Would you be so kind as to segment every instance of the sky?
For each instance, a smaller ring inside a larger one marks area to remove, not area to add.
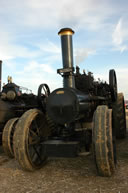
[[[70,0],[21,0],[23,1],[15,0],[0,0],[0,58],[3,62],[2,71],[2,83],[7,83],[7,75],[12,76],[14,82],[19,85],[29,88],[36,94],[39,86],[42,83],[46,83],[50,86],[51,91],[62,86],[62,77],[56,73],[57,69],[62,68],[62,60],[60,38],[57,33],[61,28],[68,27],[72,28],[75,32],[73,37],[74,66],[78,65],[81,69],[81,73],[84,68],[86,72],[90,71],[93,72],[95,79],[100,78],[100,79],[108,82],[110,69],[115,69],[117,77],[118,87],[118,92],[123,92],[125,96],[125,99],[128,99],[128,18],[128,0]]]

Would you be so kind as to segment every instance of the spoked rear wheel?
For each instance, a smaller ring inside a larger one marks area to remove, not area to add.
[[[125,111],[124,98],[123,93],[118,93],[117,101],[113,104],[113,109],[114,121],[114,125],[116,132],[116,136],[118,139],[122,139],[126,137],[126,116]]]
[[[111,91],[112,102],[113,101],[114,103],[117,99],[117,83],[116,74],[115,70],[111,69],[109,72],[109,83]]]
[[[97,170],[99,174],[99,175],[109,177],[107,176],[111,176],[115,170],[114,148],[113,145],[112,128],[112,111],[107,108],[109,107],[105,106],[98,106],[94,114],[93,119],[93,141],[94,157],[96,164]]]
[[[2,144],[5,154],[11,158],[15,157],[14,156],[13,145],[13,137],[15,130],[17,122],[19,118],[15,118],[11,119],[5,124],[2,135]]]
[[[18,161],[22,168],[29,171],[32,171],[41,167],[45,163],[47,158],[45,155],[43,147],[41,144],[41,142],[47,139],[47,138],[50,134],[50,130],[49,130],[45,116],[42,112],[37,109],[31,109],[24,113],[20,119],[19,120],[16,127],[16,131],[14,135],[14,151],[15,157]]]

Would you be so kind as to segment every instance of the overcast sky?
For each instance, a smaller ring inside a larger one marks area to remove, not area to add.
[[[115,69],[117,74],[118,88],[118,92],[124,92],[126,98],[128,99],[128,18],[128,0],[78,0],[80,1],[72,0],[26,0],[0,0],[0,59],[3,60],[3,71],[2,82],[7,82],[7,77],[8,75],[12,76],[15,83],[28,88],[32,89],[35,94],[40,83],[47,83],[52,90],[58,87],[62,86],[62,78],[56,74],[56,70],[62,67],[60,38],[58,35],[59,28],[70,27],[76,32],[73,37],[74,59],[74,65],[80,65],[81,70],[92,71],[95,78],[99,78],[104,80],[108,80],[109,73],[109,69]]]

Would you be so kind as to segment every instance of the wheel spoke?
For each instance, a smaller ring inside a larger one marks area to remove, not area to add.
[[[42,123],[39,128],[39,132],[40,131],[43,129],[44,123]]]
[[[29,131],[30,136],[38,136],[37,133],[35,133],[31,128]]]
[[[41,163],[42,161],[42,159],[36,147],[34,146],[32,147],[34,148],[36,155],[37,153],[37,155],[39,159]]]
[[[32,121],[34,122],[35,128],[33,128],[37,131],[35,131],[39,136],[39,128],[36,120]]]
[[[40,142],[40,138],[38,137],[33,138],[29,137],[28,145],[30,146],[35,144],[39,144]]]
[[[39,147],[41,146],[36,147],[37,144],[33,144],[35,145],[29,146],[29,156],[30,156],[33,163],[37,164],[37,163],[40,159],[40,163],[43,161],[40,155],[40,154],[37,149],[41,148]]]

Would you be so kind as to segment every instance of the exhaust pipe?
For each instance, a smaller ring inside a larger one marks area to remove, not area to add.
[[[1,89],[2,79],[2,61],[0,59],[0,91],[1,93]]]
[[[70,88],[68,87],[75,88],[75,81],[73,71],[74,73],[73,60],[73,51],[72,36],[74,33],[74,31],[72,29],[68,28],[65,28],[61,29],[58,33],[59,36],[60,34],[61,40],[62,57],[63,65],[63,69],[58,69],[57,72],[58,73],[62,75],[63,79],[63,84],[64,88]]]

